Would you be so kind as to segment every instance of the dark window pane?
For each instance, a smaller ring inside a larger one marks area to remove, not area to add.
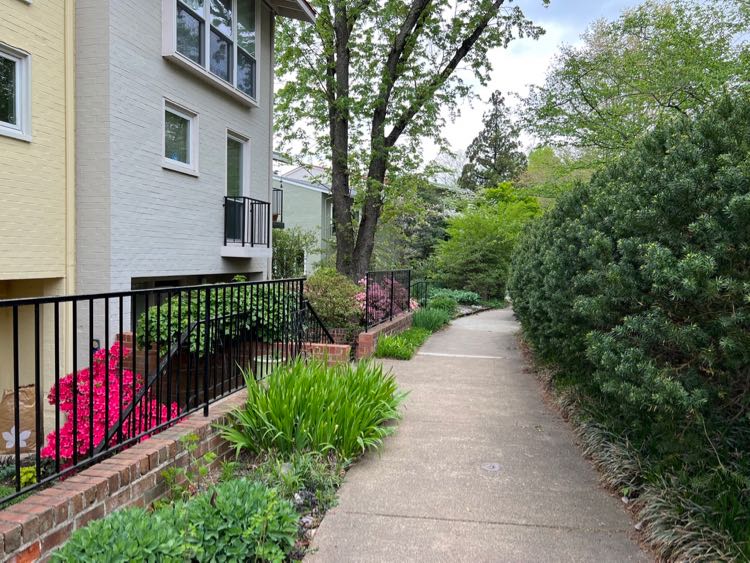
[[[165,113],[165,157],[169,159],[189,164],[190,162],[190,121],[167,110]]]
[[[210,0],[211,25],[219,30],[223,34],[229,37],[232,37],[232,0]]]
[[[232,43],[212,29],[211,36],[210,68],[211,72],[228,82],[232,82]]]
[[[16,71],[16,62],[0,56],[0,121],[17,125],[16,107],[16,86],[17,82]]]
[[[250,55],[255,57],[256,27],[256,5],[255,0],[238,0],[237,29],[237,39],[238,45]]]
[[[203,65],[203,47],[204,24],[178,2],[177,7],[177,51],[197,63]]]
[[[242,196],[242,154],[243,144],[232,138],[227,138],[227,195],[237,197]]]
[[[256,62],[253,57],[244,52],[242,49],[238,49],[237,87],[243,92],[253,98],[256,98]]]

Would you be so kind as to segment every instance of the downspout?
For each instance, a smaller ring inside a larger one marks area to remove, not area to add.
[[[268,86],[269,112],[269,132],[268,145],[269,149],[268,170],[268,184],[267,188],[268,200],[272,205],[273,163],[274,113],[274,88],[275,66],[275,21],[276,15],[274,10],[269,7],[270,13],[270,46],[269,61],[270,67],[269,71],[270,78]],[[273,277],[272,268],[272,257],[267,259],[266,279],[270,279]],[[273,252],[273,230],[271,227],[270,232],[271,257]]]
[[[64,61],[65,135],[64,164],[65,214],[64,271],[63,294],[67,295],[74,294],[76,290],[76,177],[75,144],[75,83],[76,79],[75,56],[75,0],[64,0]],[[63,331],[63,373],[67,373],[71,368],[73,361],[72,336],[68,317],[69,309],[65,306],[61,312],[61,320],[67,328]]]

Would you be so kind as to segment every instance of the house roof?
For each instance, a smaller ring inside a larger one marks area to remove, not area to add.
[[[290,18],[313,23],[316,17],[316,13],[314,9],[307,0],[267,0],[267,2],[279,15]]]
[[[280,182],[282,189],[284,185],[291,185],[330,195],[331,191],[330,188],[324,184],[316,183],[296,178],[292,178],[282,175],[274,174],[273,180]]]

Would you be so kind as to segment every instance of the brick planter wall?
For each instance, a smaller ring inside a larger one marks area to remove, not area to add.
[[[189,461],[189,454],[184,450],[180,438],[193,432],[201,437],[194,455],[197,459],[209,451],[218,454],[214,466],[232,455],[230,445],[219,436],[213,424],[225,422],[228,411],[244,403],[246,392],[242,390],[212,405],[208,418],[200,412],[195,413],[163,432],[68,478],[51,487],[35,493],[23,501],[0,512],[0,561],[24,562],[47,559],[52,550],[61,545],[73,531],[118,509],[132,506],[145,507],[166,494],[167,488],[162,476],[163,471],[171,466],[184,467]]]
[[[406,312],[392,320],[372,328],[367,332],[363,332],[359,334],[356,354],[358,360],[370,357],[374,354],[377,344],[378,338],[382,335],[390,335],[399,333],[409,329],[412,325],[413,312]]]
[[[308,343],[303,343],[303,350],[307,357],[317,360],[321,360],[326,361],[329,366],[346,363],[350,362],[351,352],[351,346],[344,344]]]

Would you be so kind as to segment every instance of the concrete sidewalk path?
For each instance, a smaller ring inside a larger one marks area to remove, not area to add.
[[[520,330],[509,308],[458,319],[446,330],[434,335],[411,362],[385,362],[393,368],[402,389],[410,391],[403,420],[394,436],[388,438],[382,452],[371,453],[353,467],[340,491],[340,504],[326,516],[315,536],[313,548],[317,550],[305,559],[312,562],[497,561],[645,561],[649,559],[631,538],[632,525],[620,502],[598,486],[596,473],[576,448],[573,434],[560,417],[543,404],[541,391],[532,374],[525,373],[515,334]]]

